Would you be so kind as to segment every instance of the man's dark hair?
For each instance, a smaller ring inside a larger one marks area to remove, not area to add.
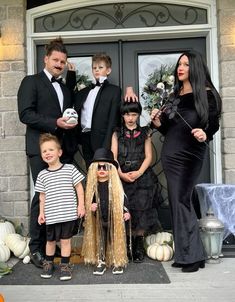
[[[68,55],[65,45],[64,46],[63,41],[61,37],[59,37],[51,41],[50,42],[50,43],[45,46],[46,52],[46,56],[50,56],[53,51],[56,51],[61,52],[65,54],[66,54],[66,56]]]

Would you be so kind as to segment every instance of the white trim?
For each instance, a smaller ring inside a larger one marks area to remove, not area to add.
[[[208,24],[204,25],[190,25],[163,27],[126,29],[98,30],[62,32],[59,35],[63,38],[66,43],[83,43],[116,41],[119,39],[124,39],[129,41],[134,40],[144,40],[172,38],[206,37],[207,60],[209,68],[211,72],[212,79],[217,89],[219,88],[219,83],[217,39],[217,25],[216,0],[157,0],[153,1],[143,0],[137,2],[147,3],[151,2],[160,4],[162,3],[183,5],[196,7],[206,9],[208,13]],[[35,71],[35,54],[36,44],[45,42],[58,36],[58,32],[33,33],[34,23],[34,19],[48,14],[81,7],[103,4],[116,3],[118,1],[101,0],[63,0],[34,8],[27,11],[26,19],[27,31],[27,56],[28,74],[33,74]],[[215,136],[212,146],[217,155],[211,157],[211,180],[215,183],[222,183],[221,140],[220,130]],[[136,3],[136,0],[118,0],[119,3],[131,2]]]

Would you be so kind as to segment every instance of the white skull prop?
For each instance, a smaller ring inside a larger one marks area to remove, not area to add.
[[[68,117],[69,119],[68,118],[67,123],[72,124],[77,124],[78,120],[78,115],[76,111],[72,108],[68,108],[64,111],[63,116],[64,117]]]

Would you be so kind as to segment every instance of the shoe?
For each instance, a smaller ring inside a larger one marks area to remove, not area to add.
[[[205,266],[205,260],[201,260],[203,261],[199,261],[191,264],[186,265],[182,268],[182,272],[194,272],[198,271],[199,268],[204,268]]]
[[[106,267],[105,262],[101,261],[100,261],[98,265],[96,267],[93,272],[93,275],[103,275],[106,270]]]
[[[40,276],[41,276],[41,278],[47,279],[51,278],[54,270],[54,265],[52,261],[48,261],[44,260],[43,263],[43,271]]]
[[[68,262],[68,264],[63,263],[61,264],[60,265],[60,280],[63,281],[71,280],[72,278],[72,267]]]
[[[181,268],[185,266],[185,265],[180,263],[174,262],[170,265],[175,268]]]
[[[43,264],[44,258],[40,253],[41,252],[36,252],[32,254],[31,253],[30,259],[31,261],[35,266],[39,268],[43,268]]]
[[[113,267],[112,274],[114,275],[123,274],[123,267]]]

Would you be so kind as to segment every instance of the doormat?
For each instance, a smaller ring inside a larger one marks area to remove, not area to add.
[[[103,276],[97,276],[93,275],[93,271],[94,267],[90,265],[85,265],[82,263],[78,264],[74,264],[73,271],[73,276],[71,280],[67,281],[59,281],[59,267],[56,263],[53,276],[49,279],[44,279],[40,277],[41,269],[37,268],[32,264],[23,264],[22,261],[18,262],[13,268],[13,272],[11,274],[3,276],[0,280],[0,285],[63,285],[61,284],[75,285],[82,284],[80,285],[95,284],[164,284],[171,283],[161,263],[150,259],[146,257],[144,263],[129,263],[122,275],[113,275],[111,267],[107,269]]]

